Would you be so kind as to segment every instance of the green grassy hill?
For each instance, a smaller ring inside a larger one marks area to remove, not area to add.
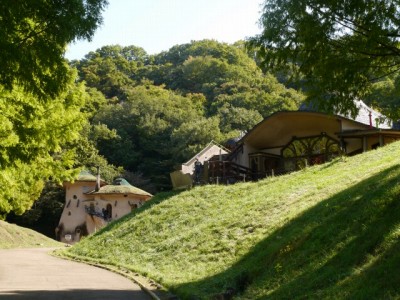
[[[350,158],[339,159],[327,164],[313,167],[289,175],[267,179],[254,183],[248,183],[226,186],[206,186],[179,193],[160,194],[135,213],[113,224],[69,249],[67,255],[124,267],[148,276],[159,282],[184,299],[228,299],[232,294],[239,299],[400,299],[400,143],[394,143],[386,147]]]
[[[0,249],[9,248],[20,248],[43,247],[59,247],[64,245],[60,243],[45,236],[30,229],[11,224],[0,220]]]

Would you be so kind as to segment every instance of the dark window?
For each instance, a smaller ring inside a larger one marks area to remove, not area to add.
[[[111,204],[107,204],[105,214],[105,218],[107,219],[111,219],[112,217],[112,206]]]

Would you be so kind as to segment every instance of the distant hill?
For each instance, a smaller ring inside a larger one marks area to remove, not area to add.
[[[226,186],[206,186],[179,193],[165,193],[157,195],[137,212],[124,218],[67,250],[67,255],[124,267],[148,276],[161,283],[183,299],[229,299],[233,295],[238,299],[400,299],[400,143],[394,143],[383,148],[349,158],[340,158],[324,165],[315,166],[289,175],[267,179],[254,183],[244,183]]]
[[[0,220],[0,249],[9,248],[19,248],[42,247],[56,247],[62,246],[62,244],[30,229],[29,229],[12,224]]]

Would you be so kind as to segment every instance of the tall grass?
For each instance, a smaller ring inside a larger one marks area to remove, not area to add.
[[[400,166],[400,142],[355,157],[339,159],[327,164],[313,167],[285,176],[270,178],[254,183],[244,183],[227,186],[206,186],[179,193],[166,193],[157,195],[141,209],[88,238],[68,250],[67,255],[124,267],[148,276],[163,284],[182,298],[201,299],[235,295],[238,299],[284,299],[393,298],[400,298],[400,202],[399,198]]]

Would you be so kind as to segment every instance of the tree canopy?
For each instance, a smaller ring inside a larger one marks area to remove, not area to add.
[[[0,219],[11,211],[18,215],[31,207],[42,191],[46,180],[51,179],[57,182],[67,179],[72,179],[76,172],[76,149],[70,146],[82,137],[80,133],[87,121],[87,113],[82,108],[89,96],[83,83],[75,83],[77,73],[70,68],[63,56],[68,43],[81,38],[90,39],[101,22],[101,13],[107,2],[106,0],[73,0],[67,1],[55,0],[19,1],[5,0],[0,2],[0,66],[0,184],[2,188],[0,192]],[[86,107],[89,111],[94,108]],[[96,102],[92,101],[94,107]]]
[[[85,90],[82,84],[78,85],[74,84],[74,75],[70,73],[67,89],[56,98],[47,97],[40,101],[33,95],[24,91],[23,88],[14,85],[12,91],[0,87],[0,117],[2,125],[0,131],[0,164],[1,168],[0,181],[2,188],[0,192],[0,216],[12,211],[19,214],[29,208],[38,197],[44,185],[44,180],[51,178],[58,182],[66,178],[70,178],[74,175],[75,149],[67,149],[66,146],[79,138],[79,133],[86,121],[85,116],[80,110],[85,100]]]
[[[126,100],[119,103],[111,103],[101,108],[95,116],[93,122],[95,124],[104,124],[104,129],[98,137],[97,144],[101,154],[105,156],[110,163],[120,166],[133,172],[141,172],[157,184],[159,188],[169,186],[168,172],[173,169],[174,165],[187,159],[182,153],[187,153],[188,146],[193,151],[200,150],[201,145],[208,142],[219,135],[218,123],[211,129],[209,123],[190,96],[185,97],[168,90],[161,86],[155,86],[149,82],[144,82],[140,85],[126,88]],[[113,136],[108,135],[107,129],[111,130],[117,134]],[[201,125],[201,127],[188,125],[193,124]],[[183,139],[182,135],[191,137]],[[207,124],[208,130],[203,126]]]
[[[263,28],[262,33],[250,40],[250,45],[256,49],[259,61],[267,68],[283,69],[292,66],[292,71],[296,74],[302,74],[308,97],[325,110],[345,111],[354,108],[352,99],[366,95],[372,84],[381,78],[400,70],[400,50],[399,46],[400,30],[400,2],[387,0],[377,1],[364,0],[344,1],[303,0],[296,1],[284,0],[267,0],[265,4],[260,22]]]
[[[50,96],[55,96],[64,88],[68,81],[68,66],[63,57],[67,44],[77,39],[90,39],[93,35],[95,30],[102,20],[101,13],[107,3],[107,0],[54,0],[50,1],[46,0],[25,1],[3,0],[0,4],[0,47],[1,51],[0,62],[0,84],[10,90],[16,84],[39,97]]]

